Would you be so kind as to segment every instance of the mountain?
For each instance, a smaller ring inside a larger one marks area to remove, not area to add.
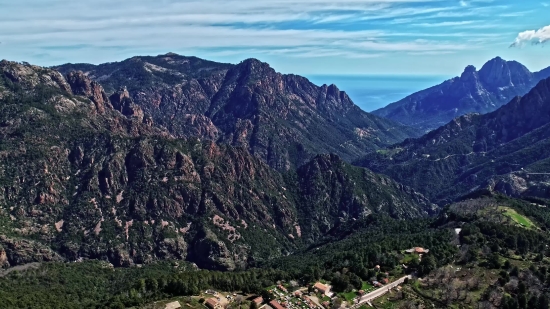
[[[411,139],[383,150],[372,153],[357,161],[357,165],[368,167],[377,172],[381,172],[390,176],[396,180],[412,187],[429,197],[433,201],[443,204],[473,190],[486,188],[514,196],[526,195],[531,196],[550,197],[550,189],[548,185],[548,175],[550,168],[550,79],[540,81],[526,96],[515,98],[508,104],[491,113],[483,115],[471,114],[458,117],[446,125],[417,139]]]
[[[98,65],[82,64],[67,64],[55,68],[66,75],[72,71],[81,71],[93,80],[101,83],[109,95],[125,87],[133,101],[151,116],[156,124],[165,128],[176,137],[195,137],[247,148],[253,154],[276,169],[286,171],[300,166],[320,153],[335,153],[348,162],[368,152],[403,140],[408,137],[419,136],[418,131],[362,111],[348,96],[334,85],[318,87],[301,76],[279,74],[267,64],[254,59],[248,59],[236,65],[211,62],[193,57],[185,57],[171,53],[155,57],[134,57],[125,61]]]
[[[288,254],[321,238],[336,225],[361,218],[369,214],[386,213],[396,218],[426,217],[436,207],[422,196],[388,178],[348,164],[335,155],[319,155],[296,171],[282,173],[270,167],[243,147],[234,147],[196,138],[179,138],[155,124],[154,119],[135,102],[126,88],[108,95],[99,83],[78,72],[69,72],[66,77],[55,70],[2,60],[0,68],[0,266],[17,265],[39,261],[71,261],[83,259],[106,260],[116,266],[146,264],[161,260],[188,260],[203,268],[228,270],[241,269],[256,262]]]
[[[498,57],[487,62],[478,72],[474,66],[468,66],[460,76],[446,81],[441,84],[422,91],[418,92],[378,110],[372,112],[373,114],[427,131],[435,129],[462,115],[470,113],[485,113],[492,112],[508,102],[516,96],[522,96],[534,87],[540,80],[550,77],[550,68],[534,73],[530,72],[526,67],[515,61],[506,61]]]

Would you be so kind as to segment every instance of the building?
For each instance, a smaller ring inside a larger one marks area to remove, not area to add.
[[[300,298],[302,296],[302,292],[298,290],[294,292],[294,296],[298,298]]]
[[[211,309],[222,309],[222,307],[220,303],[214,298],[209,298],[205,303],[206,306]]]
[[[429,249],[425,249],[421,247],[416,247],[406,250],[405,251],[405,252],[410,253],[421,254],[425,254],[429,252]]]
[[[273,300],[268,304],[274,309],[285,309],[280,303],[275,300]]]
[[[330,292],[330,286],[322,284],[323,283],[318,282],[316,284],[315,282],[314,288],[318,290],[321,293],[329,297],[331,297],[333,293]]]
[[[252,300],[254,302],[259,306],[262,302],[263,304],[263,297],[260,296]]]
[[[282,285],[278,285],[278,288],[282,291],[286,293],[288,293],[287,289],[283,286]]]
[[[181,308],[181,306],[179,302],[177,301],[173,301],[175,302],[171,302],[165,305],[165,309],[176,309]]]
[[[383,284],[388,284],[389,283],[389,279],[388,278],[385,278],[381,279],[381,280]]]

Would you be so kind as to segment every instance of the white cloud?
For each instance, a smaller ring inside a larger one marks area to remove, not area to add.
[[[522,47],[527,43],[540,44],[544,44],[550,40],[550,26],[546,26],[538,30],[529,30],[522,32],[518,34],[515,40],[510,47]]]
[[[167,0],[84,0],[80,1],[66,0],[47,1],[41,0],[21,1],[4,1],[0,14],[0,55],[9,59],[33,61],[39,58],[38,64],[55,64],[68,61],[94,62],[119,59],[128,55],[164,53],[170,51],[206,57],[213,55],[222,57],[235,55],[231,59],[255,56],[308,57],[370,58],[393,54],[436,55],[480,48],[487,40],[481,39],[488,36],[498,37],[501,33],[492,31],[483,32],[487,24],[496,29],[507,26],[496,23],[486,23],[482,20],[507,6],[487,5],[489,0],[467,0],[467,6],[462,6],[461,1],[423,0]],[[471,27],[477,31],[465,31]]]

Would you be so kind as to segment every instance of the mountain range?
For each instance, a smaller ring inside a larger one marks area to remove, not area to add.
[[[348,96],[334,85],[318,87],[301,76],[279,74],[267,64],[254,59],[248,59],[236,65],[217,63],[193,57],[186,57],[171,53],[155,57],[136,57],[120,62],[97,65],[83,64],[67,64],[54,68],[65,74],[74,71],[81,71],[91,79],[102,84],[108,95],[124,88],[128,91],[130,98],[158,125],[164,128],[176,137],[197,137],[235,146],[242,146],[275,169],[286,171],[299,167],[319,153],[333,153],[348,161],[358,158],[366,153],[403,140],[409,137],[418,137],[420,131],[365,112],[353,103]]]
[[[426,217],[436,211],[436,207],[421,195],[389,178],[349,164],[336,155],[317,154],[298,169],[279,171],[266,164],[267,158],[249,152],[248,144],[229,145],[215,142],[203,136],[182,138],[184,132],[156,125],[156,120],[147,113],[147,101],[140,101],[144,108],[133,99],[131,86],[108,94],[101,85],[81,72],[71,71],[64,76],[56,70],[2,60],[0,64],[0,264],[13,266],[38,261],[74,261],[82,258],[107,260],[116,266],[128,266],[169,259],[193,261],[201,268],[230,270],[242,269],[258,261],[289,254],[320,239],[336,225],[377,213],[384,213],[396,218]],[[262,128],[279,128],[282,137],[302,140],[317,131],[308,126],[298,136],[285,134],[300,127],[283,121],[278,115],[280,107],[305,98],[285,92],[309,85],[303,78],[273,74],[274,81],[259,80],[263,77],[234,76],[258,66],[271,72],[264,64],[250,60],[225,73],[230,75],[220,89],[226,84],[240,85],[240,90],[217,92],[215,102],[225,102],[232,96],[242,95],[250,99],[249,106],[210,106],[214,121],[224,118],[228,128],[255,118]],[[345,95],[331,86],[311,89],[320,97],[291,112],[314,117],[303,120],[356,137],[354,146],[383,144],[378,137],[366,136],[359,138],[353,130],[343,130],[356,121],[362,125],[385,125],[391,123],[358,111]],[[265,146],[286,151],[285,144],[275,144],[272,138]],[[338,134],[338,145],[348,142],[347,137]],[[174,110],[174,120],[185,115]],[[388,137],[390,131],[372,133]],[[271,91],[289,96],[270,96]],[[162,82],[163,91],[173,91]],[[235,118],[233,113],[242,113],[243,118]],[[323,149],[319,144],[306,149]],[[134,96],[138,98],[144,93],[135,91]],[[294,80],[304,84],[287,85]],[[245,93],[254,88],[257,95]]]
[[[449,202],[474,190],[483,189],[495,190],[511,196],[537,196],[546,198],[550,197],[546,173],[550,173],[550,79],[541,80],[526,96],[516,98],[495,111],[484,115],[470,114],[459,117],[418,139],[409,139],[386,149],[374,152],[355,162],[355,164],[368,167],[375,171],[384,173],[420,191],[433,201],[442,204]]]
[[[471,113],[486,113],[494,111],[517,96],[522,96],[532,89],[540,80],[550,77],[550,68],[532,73],[523,65],[515,61],[506,61],[498,56],[484,64],[478,72],[474,66],[468,66],[460,77],[453,78],[433,87],[415,93],[399,101],[372,112],[373,114],[393,120],[406,125],[412,126],[426,132],[437,128],[460,116]]]

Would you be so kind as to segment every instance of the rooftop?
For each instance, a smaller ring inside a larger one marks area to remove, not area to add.
[[[273,300],[268,304],[275,309],[285,309],[280,303],[275,300]]]
[[[165,309],[176,309],[181,308],[181,306],[179,302],[178,301],[174,301],[174,302],[167,303],[165,306]]]

